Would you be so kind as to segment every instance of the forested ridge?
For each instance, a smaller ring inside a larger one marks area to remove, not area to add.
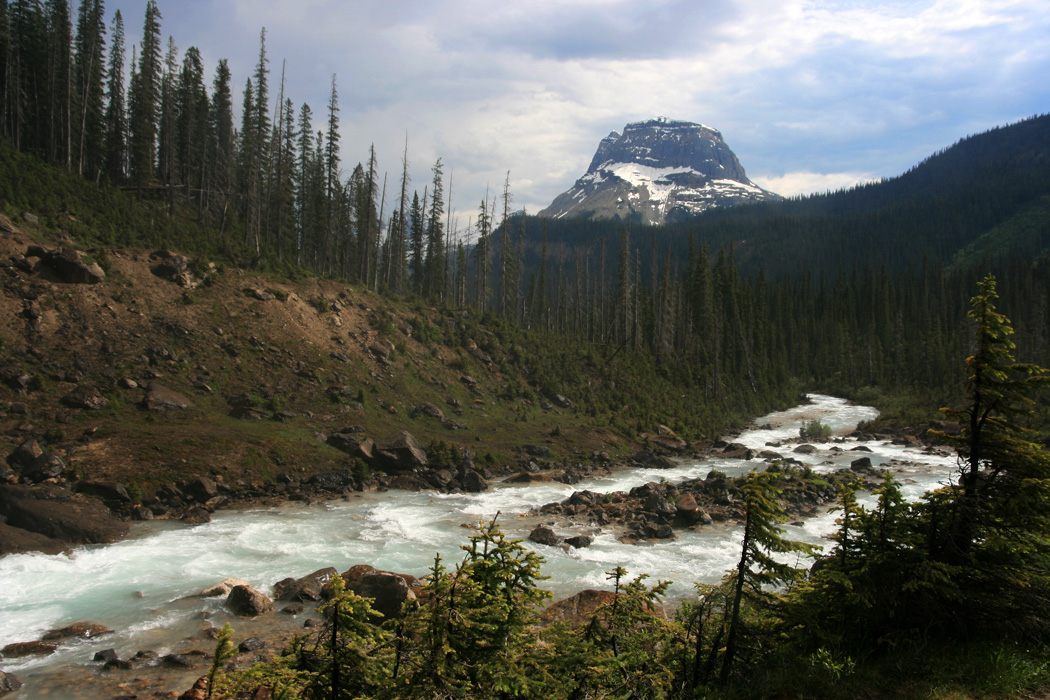
[[[1047,593],[1046,371],[1050,361],[1050,204],[1050,117],[1039,116],[963,140],[895,179],[834,193],[719,212],[658,228],[597,221],[549,221],[514,212],[510,177],[494,199],[481,201],[469,232],[453,226],[441,159],[422,188],[408,181],[408,144],[389,183],[373,149],[353,168],[340,150],[338,80],[320,110],[293,101],[267,55],[264,29],[255,71],[244,79],[242,114],[233,114],[234,77],[221,60],[207,86],[199,50],[163,43],[159,5],[147,2],[140,41],[130,48],[120,12],[106,18],[103,0],[0,1],[0,207],[13,221],[87,250],[165,248],[294,281],[313,275],[435,312],[417,317],[416,340],[464,346],[481,328],[510,366],[504,398],[528,401],[572,389],[580,412],[634,438],[664,421],[690,439],[713,438],[726,426],[817,389],[910,411],[905,418],[926,425],[944,405],[959,429],[939,436],[960,454],[959,482],[916,503],[905,503],[889,478],[871,508],[858,507],[854,490],[843,489],[834,549],[812,573],[782,564],[773,554],[798,550],[778,530],[777,476],[754,476],[744,488],[748,520],[739,566],[666,619],[651,614],[664,589],[610,571],[615,597],[582,628],[536,627],[541,562],[491,525],[472,537],[458,566],[435,563],[425,599],[380,627],[364,601],[334,587],[329,627],[273,664],[223,679],[221,639],[207,695],[230,697],[261,684],[301,697],[708,697],[713,696],[916,697],[959,689],[968,696],[1004,696],[1046,686]],[[904,672],[909,680],[895,690],[887,679]]]

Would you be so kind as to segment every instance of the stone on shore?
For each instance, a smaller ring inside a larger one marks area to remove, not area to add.
[[[253,617],[274,611],[272,600],[249,585],[237,585],[231,591],[226,600],[226,606],[235,614],[242,617]]]

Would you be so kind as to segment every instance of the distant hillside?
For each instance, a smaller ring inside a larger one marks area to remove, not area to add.
[[[685,222],[659,227],[631,224],[631,243],[639,251],[642,275],[652,267],[647,258],[653,249],[661,259],[668,250],[674,260],[684,258],[690,237],[714,250],[733,246],[737,263],[745,270],[792,275],[804,270],[834,274],[840,269],[885,266],[890,272],[916,268],[925,263],[947,267],[966,268],[1016,255],[1033,259],[1050,251],[1050,159],[1050,116],[1043,115],[966,138],[935,154],[898,177],[829,194],[707,211]],[[539,260],[539,244],[545,227],[550,250],[598,250],[599,240],[605,238],[608,254],[615,254],[623,222],[541,220],[535,217],[526,224],[527,243],[534,250],[533,263]]]

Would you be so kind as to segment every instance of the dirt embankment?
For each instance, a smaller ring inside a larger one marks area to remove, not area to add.
[[[328,498],[352,490],[388,488],[470,490],[486,489],[488,480],[523,471],[580,474],[605,466],[609,456],[633,451],[636,445],[576,411],[569,396],[525,400],[506,387],[528,382],[505,363],[490,332],[464,314],[382,297],[367,289],[314,278],[295,280],[223,268],[173,252],[83,248],[43,231],[22,229],[0,219],[0,458],[0,486],[58,489],[48,501],[92,501],[109,507],[122,518],[185,517],[200,520],[215,508],[247,503]],[[0,525],[8,530],[3,553],[28,549],[55,551],[71,544],[109,540],[117,530],[96,527],[94,532],[41,533],[15,512],[14,491],[0,492]]]

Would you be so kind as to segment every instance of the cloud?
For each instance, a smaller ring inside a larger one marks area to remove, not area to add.
[[[761,187],[786,197],[821,193],[848,188],[878,179],[867,173],[821,173],[802,171],[785,173],[779,176],[752,176],[752,180]]]
[[[487,0],[403,1],[267,0],[161,0],[165,34],[172,33],[179,46],[200,45],[211,68],[219,56],[229,56],[238,94],[257,59],[259,29],[265,25],[271,65],[271,93],[287,58],[287,94],[297,106],[309,101],[319,124],[323,123],[332,73],[338,74],[343,160],[348,171],[375,144],[381,168],[397,173],[407,132],[413,182],[421,191],[435,159],[443,157],[460,211],[474,210],[486,191],[498,190],[509,169],[516,203],[536,212],[583,174],[600,139],[626,123],[659,115],[706,123],[720,130],[750,173],[765,173],[770,189],[788,194],[847,186],[856,178],[893,176],[964,135],[1047,110],[1050,99],[1050,17],[1043,0],[861,0],[844,3],[816,0],[652,0],[538,0],[527,3],[492,3]],[[123,9],[131,41],[136,41],[144,5],[141,0],[112,0],[106,7]]]

